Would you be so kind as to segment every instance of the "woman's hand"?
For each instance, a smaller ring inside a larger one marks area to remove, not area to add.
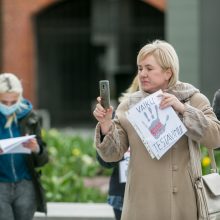
[[[179,101],[176,96],[173,95],[165,92],[161,95],[162,98],[160,104],[160,108],[163,109],[167,107],[172,106],[174,110],[178,112],[179,113],[183,114],[185,110],[185,108],[184,104]]]
[[[24,143],[23,142],[23,146],[29,149],[33,152],[35,153],[39,153],[40,149],[39,145],[36,139],[37,138],[33,138],[29,140]]]
[[[101,102],[101,98],[99,97],[97,98],[98,104],[97,102],[96,107],[94,111],[93,112],[94,117],[99,121],[101,126],[101,130],[102,134],[104,134],[105,135],[109,130],[112,124],[111,118],[112,119],[113,108],[112,106],[108,109],[107,110],[102,107],[100,103]]]

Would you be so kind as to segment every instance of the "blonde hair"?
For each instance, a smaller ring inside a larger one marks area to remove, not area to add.
[[[126,98],[127,98],[129,94],[133,93],[139,90],[139,84],[138,75],[136,75],[131,84],[128,88],[124,93],[122,93],[121,97],[118,98],[119,102],[121,102]]]
[[[23,90],[21,82],[14,74],[10,73],[3,73],[1,74],[0,75],[0,93],[13,92],[20,94],[20,96],[22,96]]]
[[[20,95],[18,100],[19,104],[19,109],[23,108],[27,108],[26,104],[24,104],[21,102],[22,98],[23,88],[21,82],[16,75],[15,75],[11,73],[4,73],[0,74],[0,93],[7,93],[14,92]],[[17,124],[17,120],[16,115],[14,112],[9,118],[8,116],[5,126],[5,128],[9,128],[14,120]]]
[[[176,52],[172,45],[171,46],[168,42],[160,40],[156,40],[151,43],[147,44],[143,47],[141,49],[138,54],[137,59],[137,64],[139,63],[149,55],[153,55],[156,60],[163,70],[171,69],[172,73],[172,75],[169,82],[168,87],[175,85],[179,78],[179,60]]]

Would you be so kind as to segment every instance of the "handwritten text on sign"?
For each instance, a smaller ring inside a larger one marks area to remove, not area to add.
[[[168,151],[184,134],[187,131],[184,125],[175,112],[172,107],[168,107],[165,109],[160,109],[159,106],[161,99],[162,90],[160,90],[148,96],[134,106],[126,112],[127,117],[130,122],[133,126],[153,159],[155,157],[158,159]]]

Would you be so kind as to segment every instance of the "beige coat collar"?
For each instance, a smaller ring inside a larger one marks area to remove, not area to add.
[[[188,83],[184,83],[179,81],[172,87],[168,88],[165,92],[167,92],[176,96],[180,101],[184,101],[184,102],[188,100],[192,95],[200,91],[197,89],[192,85]],[[151,95],[150,94],[143,91],[138,91],[134,93],[133,93],[125,98],[126,99],[128,99],[128,102],[129,108],[136,104],[137,103],[141,100],[149,95]]]

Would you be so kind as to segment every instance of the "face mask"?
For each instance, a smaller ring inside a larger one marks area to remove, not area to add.
[[[0,104],[0,111],[3,115],[8,116],[12,114],[17,110],[19,106],[19,102],[15,103],[14,105],[8,106],[1,103]]]

